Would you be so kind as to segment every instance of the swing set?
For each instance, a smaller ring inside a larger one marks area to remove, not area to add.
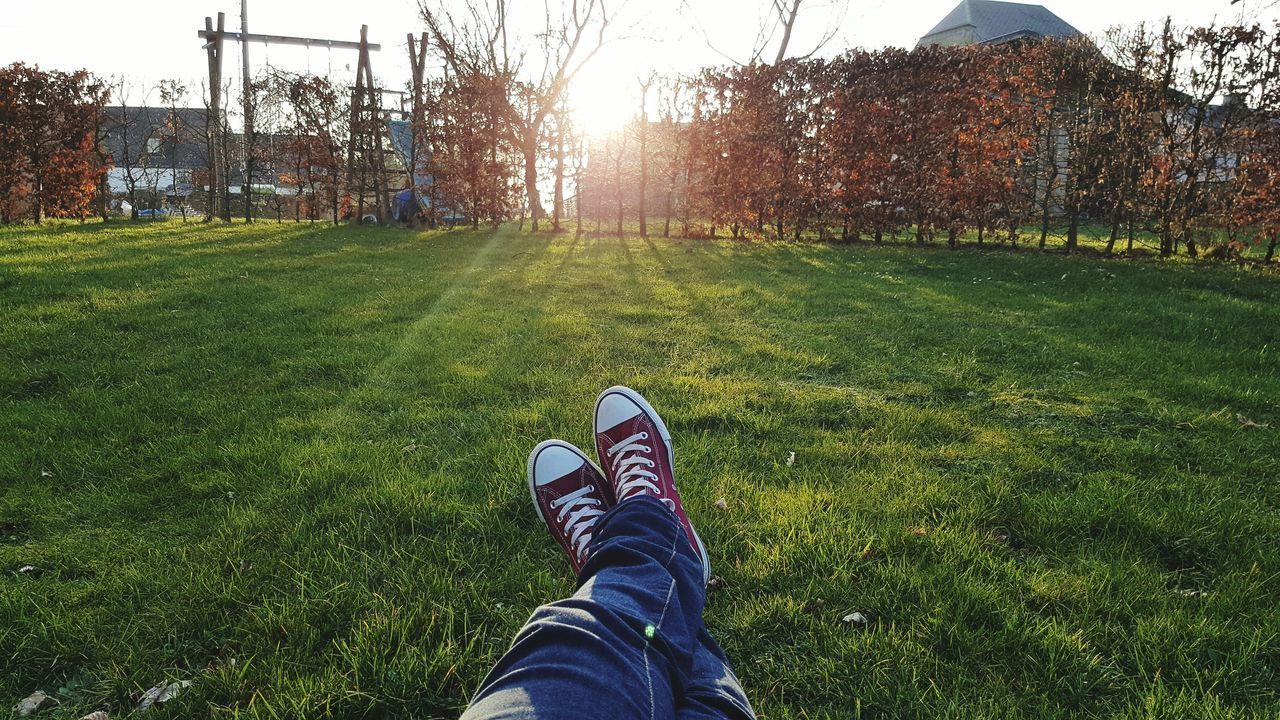
[[[198,36],[205,41],[203,49],[207,52],[211,116],[216,120],[210,124],[213,131],[210,182],[213,188],[211,213],[230,222],[231,200],[223,190],[226,186],[222,110],[223,53],[226,41],[240,42],[242,54],[243,110],[245,136],[251,138],[254,126],[249,51],[249,43],[262,42],[265,50],[269,45],[322,46],[330,51],[330,74],[332,74],[332,50],[355,50],[359,54],[350,112],[351,142],[348,151],[348,178],[360,178],[356,193],[358,206],[356,218],[361,219],[365,216],[366,182],[372,175],[375,215],[380,225],[390,217],[391,194],[388,183],[383,139],[385,132],[381,109],[381,91],[374,84],[369,53],[382,49],[380,45],[368,42],[368,25],[361,26],[359,41],[351,41],[249,33],[247,0],[241,0],[241,26],[239,32],[226,31],[225,13],[219,12],[215,20],[207,16]],[[252,221],[252,193],[251,161],[246,152],[242,190],[245,201],[245,221]],[[310,55],[308,51],[308,70],[310,66]]]

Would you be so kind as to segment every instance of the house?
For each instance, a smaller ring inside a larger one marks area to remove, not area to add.
[[[1078,30],[1042,5],[986,0],[963,0],[943,20],[919,40],[917,46],[960,46],[978,44],[1001,44],[1024,39],[1053,38],[1065,38],[1082,35]]]
[[[194,192],[198,184],[195,175],[207,169],[206,112],[205,108],[178,108],[122,106],[104,108],[101,132],[102,142],[111,162],[108,174],[108,187],[113,194],[125,194],[130,192],[160,196],[187,197]]]
[[[102,147],[110,162],[106,179],[111,195],[144,208],[201,205],[208,188],[209,170],[208,117],[206,108],[176,108],[133,106],[112,106],[104,109],[100,133]],[[290,151],[291,135],[262,133],[257,135],[251,192],[256,196],[291,196],[299,193],[296,180],[289,176],[297,161]],[[225,136],[227,191],[232,196],[243,194],[246,138],[242,133],[228,132]]]

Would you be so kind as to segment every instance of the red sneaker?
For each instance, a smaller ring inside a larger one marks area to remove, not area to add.
[[[597,453],[609,482],[616,503],[644,494],[655,496],[674,513],[683,525],[689,541],[702,562],[705,582],[710,580],[710,564],[706,549],[683,508],[674,480],[674,459],[670,433],[652,406],[638,393],[626,387],[616,386],[604,391],[597,400],[594,416],[594,425]]]
[[[608,507],[607,482],[599,469],[582,451],[570,444],[559,440],[547,440],[535,447],[528,460],[527,477],[534,506],[539,516],[567,554],[575,575],[580,572],[588,554],[596,521],[605,514]]]

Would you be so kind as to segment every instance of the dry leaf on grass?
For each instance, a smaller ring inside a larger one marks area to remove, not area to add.
[[[1250,429],[1259,429],[1268,428],[1271,427],[1267,424],[1258,423],[1251,419],[1241,414],[1236,414],[1236,420],[1243,428]]]
[[[56,700],[41,691],[36,691],[19,702],[13,709],[14,712],[17,717],[24,717],[33,715],[47,709],[54,707],[58,704]]]
[[[843,617],[841,622],[858,627],[865,627],[869,622],[868,618],[863,613],[855,611]]]
[[[191,681],[184,680],[170,683],[161,682],[150,688],[143,694],[137,710],[145,710],[155,705],[163,704],[175,698],[185,689],[191,686]]]

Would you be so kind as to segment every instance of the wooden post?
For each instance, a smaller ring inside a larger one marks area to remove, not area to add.
[[[361,47],[360,54],[368,97],[368,121],[366,141],[372,148],[375,167],[372,168],[375,186],[375,199],[379,224],[385,224],[390,218],[390,195],[386,173],[386,165],[383,133],[384,127],[381,108],[381,95],[375,84],[371,69],[371,63],[367,35],[368,25],[361,27]]]
[[[411,199],[413,204],[413,214],[410,220],[410,226],[414,225],[421,206],[417,181],[418,166],[420,161],[418,142],[420,133],[424,125],[423,102],[426,54],[428,47],[428,34],[423,31],[415,49],[415,39],[411,33],[407,35],[409,55],[412,73],[412,91],[410,115],[410,134],[409,171]],[[428,221],[429,226],[434,226],[434,208],[432,208],[432,216]]]
[[[208,213],[210,217],[226,217],[222,209],[228,204],[223,193],[222,121],[221,104],[223,35],[225,30],[225,13],[220,12],[217,16],[216,32],[213,27],[211,18],[205,17],[206,36],[209,40],[206,46],[208,63],[210,103],[209,112],[210,116],[206,120],[209,137],[209,180],[210,185]]]
[[[363,132],[360,109],[364,99],[364,77],[362,65],[364,56],[365,35],[364,30],[366,26],[362,26],[361,40],[359,47],[355,83],[352,90],[349,128],[350,126],[348,153],[348,194],[355,186],[356,204],[356,224],[362,221],[364,205],[364,181],[363,160],[357,173],[356,161],[357,157],[363,158],[364,153],[356,150],[363,139]],[[358,175],[360,182],[355,182]]]
[[[252,153],[254,144],[254,113],[252,91],[252,79],[250,73],[249,44],[248,40],[241,40],[242,58],[242,83],[244,124],[243,133],[243,173],[242,193],[245,206],[245,223],[252,223],[252,182],[253,162]],[[241,38],[248,36],[247,0],[241,0]]]

